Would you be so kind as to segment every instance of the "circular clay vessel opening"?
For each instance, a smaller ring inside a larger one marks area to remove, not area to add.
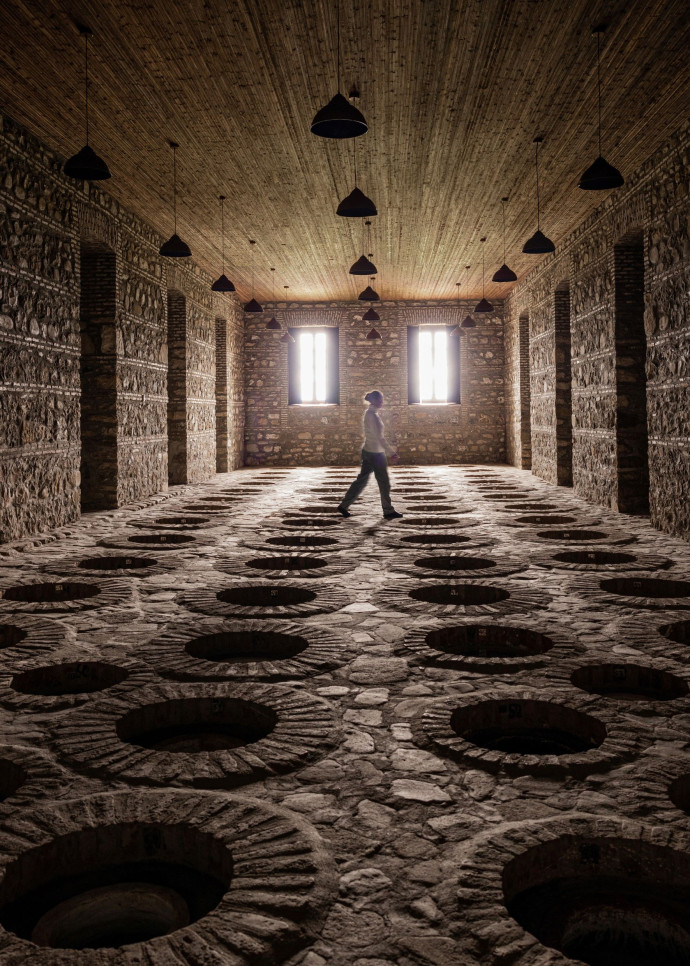
[[[439,555],[437,556],[420,558],[414,561],[415,566],[426,569],[440,570],[469,571],[494,567],[497,561],[487,558],[483,558],[461,555]]]
[[[687,683],[681,678],[668,672],[640,665],[607,663],[598,665],[586,665],[575,670],[571,676],[571,683],[582,690],[607,697],[628,701],[632,700],[665,701],[673,700],[687,695],[689,690]]]
[[[413,534],[401,537],[401,542],[406,544],[421,545],[435,544],[442,545],[448,545],[461,544],[471,542],[472,538],[464,534]]]
[[[10,624],[0,624],[0,649],[17,645],[27,638],[28,634],[23,628]]]
[[[576,522],[576,518],[571,516],[542,514],[534,514],[517,517],[515,522],[521,524],[528,524],[545,525],[552,524],[556,525],[574,523]]]
[[[317,598],[317,592],[297,587],[277,587],[269,586],[249,587],[243,586],[231,588],[221,591],[216,595],[218,600],[224,603],[247,606],[271,607],[293,605],[311,602]]]
[[[339,513],[338,518],[326,516],[316,517],[284,517],[283,522],[286,526],[304,529],[317,529],[331,527],[340,525],[341,521]]]
[[[443,605],[481,605],[497,603],[506,600],[510,597],[510,593],[504,589],[485,585],[467,584],[436,584],[413,589],[408,595],[414,600]]]
[[[164,826],[134,822],[125,824],[97,826],[59,837],[28,851],[7,865],[0,889],[0,924],[8,931],[41,947],[81,950],[112,949],[166,935],[204,917],[216,908],[231,885],[232,858],[211,836],[184,825]]]
[[[94,584],[59,581],[21,585],[7,588],[0,594],[5,600],[32,603],[66,602],[93,598],[101,592],[101,588]]]
[[[292,659],[308,648],[308,641],[300,636],[267,631],[234,631],[222,632],[193,639],[185,645],[185,651],[193,657],[205,660],[226,663],[246,663],[256,661],[267,661]]]
[[[306,548],[315,547],[328,548],[339,545],[336,539],[324,536],[309,534],[311,535],[278,536],[267,538],[266,544],[274,546],[294,548]]]
[[[117,735],[124,742],[166,753],[193,753],[233,749],[252,744],[264,738],[272,732],[277,722],[277,715],[271,708],[254,702],[232,698],[183,698],[156,703],[133,709],[118,720],[116,727]]]
[[[690,773],[677,777],[669,786],[668,794],[671,801],[674,805],[688,815],[690,815]]]
[[[544,654],[554,646],[554,642],[547,636],[526,629],[489,624],[487,625],[463,625],[443,628],[429,632],[426,637],[426,642],[429,647],[445,653],[470,657],[513,658]]]
[[[195,537],[193,536],[172,532],[164,533],[140,534],[131,535],[127,538],[127,542],[135,544],[148,545],[154,545],[163,547],[187,545],[195,542]]]
[[[458,736],[479,747],[508,754],[529,755],[565,755],[583,753],[602,744],[607,734],[604,724],[592,716],[554,702],[507,698],[503,700],[489,700],[455,709],[451,716],[450,726]]]
[[[80,561],[78,565],[79,569],[92,570],[121,570],[134,571],[149,568],[157,565],[158,561],[154,558],[144,558],[121,556],[102,556],[104,557],[87,558]]]
[[[0,757],[0,803],[13,795],[25,782],[27,777],[25,769],[19,764],[11,760]]]
[[[154,522],[157,525],[172,526],[199,526],[211,523],[210,518],[202,516],[185,515],[181,516],[161,517],[155,519]]]
[[[690,919],[690,856],[686,853],[636,840],[571,836],[535,846],[508,862],[503,871],[503,888],[507,909],[514,919],[545,946],[558,950],[570,959],[596,966],[684,966],[690,962],[690,935],[686,926]]]
[[[690,621],[678,621],[659,628],[659,632],[665,637],[673,642],[681,645],[690,646]]]
[[[42,666],[17,673],[11,678],[11,686],[13,690],[24,694],[52,696],[98,692],[123,682],[129,677],[129,672],[124,668],[115,665],[95,662],[76,662]]]
[[[427,516],[423,517],[408,517],[397,521],[398,523],[406,526],[419,527],[452,526],[460,521],[455,517],[433,516]]]
[[[550,540],[584,542],[596,540],[602,540],[606,538],[606,533],[599,531],[584,529],[575,529],[573,530],[557,530],[541,531],[536,535],[540,538]]]
[[[611,578],[600,581],[601,590],[618,595],[644,597],[657,599],[668,598],[686,598],[690,596],[690,582],[676,580],[649,578]]]
[[[615,565],[623,565],[633,563],[637,560],[636,555],[627,553],[599,550],[580,550],[576,551],[566,551],[559,553],[553,555],[553,559],[563,563],[580,564],[591,564],[592,566]]]
[[[303,556],[287,555],[251,559],[246,562],[247,566],[262,570],[298,571],[319,569],[327,565],[328,561],[322,558],[307,555]]]

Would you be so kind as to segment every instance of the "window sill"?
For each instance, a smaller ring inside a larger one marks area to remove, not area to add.
[[[408,403],[408,407],[423,408],[423,407],[436,408],[453,407],[458,408],[461,406],[461,402],[448,401],[450,402],[432,402],[412,403]]]
[[[320,409],[331,408],[339,408],[340,403],[289,403],[288,405],[290,409],[312,409],[316,408]]]

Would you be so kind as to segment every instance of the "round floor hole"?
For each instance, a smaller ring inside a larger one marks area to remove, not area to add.
[[[690,646],[690,621],[679,621],[660,627],[659,632],[665,637],[675,643],[686,646]]]
[[[496,561],[486,558],[482,558],[463,555],[439,555],[437,556],[420,558],[414,561],[416,567],[437,570],[444,570],[467,571],[490,568],[496,566]]]
[[[169,526],[198,526],[210,523],[210,518],[202,516],[187,515],[179,516],[161,517],[157,518],[153,521],[156,525]]]
[[[284,517],[283,522],[284,526],[306,529],[315,529],[331,527],[340,525],[341,519],[339,513],[338,518],[325,516],[319,517]]]
[[[458,708],[451,713],[450,728],[464,740],[479,747],[508,754],[529,755],[560,755],[579,754],[601,745],[607,736],[605,725],[593,716],[563,705],[546,701],[511,699],[491,700]]]
[[[669,598],[685,598],[690,596],[690,582],[677,580],[649,578],[627,578],[621,577],[605,579],[600,582],[601,590],[617,595],[641,597],[656,599]]]
[[[556,525],[574,523],[576,522],[576,518],[571,516],[542,514],[534,514],[521,516],[516,518],[515,522],[519,524],[545,525],[552,524]]]
[[[525,494],[516,493],[512,495],[508,494],[503,494],[499,495],[495,494],[482,494],[481,498],[484,500],[494,502],[503,502],[510,505],[511,510],[513,506],[512,501],[519,501],[525,499]]]
[[[205,660],[226,663],[242,663],[260,661],[269,661],[290,659],[305,651],[308,646],[308,641],[300,636],[267,631],[232,631],[213,634],[191,640],[186,644],[184,649],[190,656]]]
[[[687,853],[639,840],[588,837],[570,835],[532,847],[507,863],[503,871],[503,890],[508,912],[521,926],[546,946],[558,950],[570,959],[596,966],[685,966],[690,962],[690,935],[686,927],[690,914],[690,858]]]
[[[118,556],[105,556],[103,557],[87,558],[80,561],[78,565],[79,569],[92,570],[119,570],[134,571],[149,568],[157,565],[157,560],[153,558]]]
[[[635,555],[621,552],[606,551],[598,550],[584,550],[582,551],[567,551],[553,555],[553,559],[563,563],[578,564],[589,564],[593,566],[616,565],[633,564],[637,559]]]
[[[26,639],[28,635],[26,630],[15,625],[9,624],[0,624],[0,650],[17,645]]]
[[[35,583],[10,587],[0,591],[0,598],[11,601],[34,603],[55,603],[88,599],[97,596],[101,590],[98,585],[66,581],[52,582]]]
[[[436,495],[431,492],[408,494],[405,495],[403,490],[406,500],[410,502],[438,502],[440,503],[447,502],[449,498],[444,495]]]
[[[408,594],[414,600],[444,605],[479,605],[496,603],[506,600],[510,597],[510,593],[504,589],[491,586],[471,584],[439,584],[412,589]]]
[[[682,678],[660,669],[632,664],[608,664],[586,665],[575,670],[570,679],[573,685],[587,692],[627,701],[634,700],[669,701],[688,695],[688,686]]]
[[[583,542],[606,539],[606,533],[599,531],[586,529],[562,530],[558,529],[556,530],[542,531],[538,533],[538,537],[544,539],[562,541],[566,541]]]
[[[310,547],[315,547],[328,548],[339,545],[336,539],[316,534],[305,534],[303,535],[270,537],[266,539],[266,544],[274,546],[299,548]]]
[[[670,799],[674,805],[685,813],[690,815],[690,773],[679,776],[673,780],[668,789],[668,794]]]
[[[130,674],[125,668],[102,662],[72,662],[43,666],[29,669],[16,674],[12,677],[11,686],[13,690],[25,694],[51,696],[87,693],[101,691],[125,681]]]
[[[0,922],[5,929],[39,946],[60,949],[110,949],[166,935],[208,914],[219,904],[231,882],[232,866],[228,850],[218,855],[214,837],[188,826],[161,826],[131,823],[99,827],[65,835],[27,852],[7,866],[0,894]]]
[[[284,555],[250,559],[246,563],[247,566],[261,570],[299,571],[319,569],[328,565],[328,561],[322,558],[316,557],[309,555],[289,555]]]
[[[127,542],[135,544],[150,545],[170,545],[179,546],[186,545],[196,542],[196,537],[179,533],[169,533],[137,534],[127,537]]]
[[[219,601],[235,605],[246,606],[274,607],[307,603],[316,599],[317,592],[297,587],[281,587],[265,586],[259,587],[247,586],[229,588],[219,592],[216,596]]]
[[[257,703],[235,698],[184,698],[144,706],[134,709],[119,719],[116,728],[119,739],[138,746],[169,753],[192,753],[233,749],[252,744],[264,738],[273,731],[278,717],[271,708]]]
[[[233,509],[232,505],[215,502],[211,503],[205,503],[202,505],[197,504],[197,503],[185,505],[182,509],[205,513],[211,512],[228,513]]]
[[[472,537],[462,534],[413,534],[401,537],[401,542],[406,544],[421,545],[431,544],[442,545],[450,545],[467,543],[471,541]]]
[[[0,751],[0,803],[13,795],[26,781],[26,770],[17,762],[2,757],[2,753]]]
[[[407,526],[417,527],[452,526],[459,522],[455,517],[433,516],[425,516],[423,517],[408,517],[397,522]]]
[[[429,647],[444,653],[469,657],[513,658],[547,653],[555,644],[547,635],[525,629],[491,624],[489,625],[463,625],[443,628],[429,632],[426,637],[426,642]]]
[[[292,511],[293,513],[316,514],[334,514],[338,513],[336,500],[329,501],[330,505],[320,505],[320,504],[297,507]]]
[[[556,504],[540,503],[518,503],[510,501],[509,509],[512,511],[557,511],[563,509]]]

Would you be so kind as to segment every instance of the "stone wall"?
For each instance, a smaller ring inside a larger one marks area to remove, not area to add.
[[[242,467],[244,460],[244,434],[245,412],[244,385],[244,315],[240,306],[236,301],[222,300],[228,303],[218,307],[215,313],[216,353],[216,472],[226,472]]]
[[[210,294],[210,278],[193,264],[175,265],[157,255],[162,239],[95,184],[76,183],[62,175],[62,161],[12,121],[0,116],[0,383],[0,543],[67,523],[79,517],[80,510],[120,506],[163,490],[168,486],[167,292],[178,289],[186,299],[184,401],[186,479],[193,483],[215,474],[215,315],[237,317],[237,301]],[[233,427],[233,466],[242,443],[241,419]],[[235,409],[240,389],[235,377]],[[88,475],[82,495],[81,472]]]
[[[375,387],[386,396],[384,419],[388,438],[398,446],[402,460],[410,463],[501,462],[505,461],[503,341],[500,303],[496,304],[497,314],[486,318],[477,317],[477,328],[464,331],[460,341],[461,404],[435,405],[408,405],[407,326],[424,324],[453,325],[473,309],[473,303],[462,302],[459,316],[457,302],[384,302],[376,307],[382,321],[375,323],[383,338],[380,342],[365,339],[371,326],[361,320],[367,306],[360,303],[277,303],[264,306],[264,314],[245,317],[246,419],[246,463],[252,465],[279,463],[313,465],[356,463],[361,445],[361,422],[364,394]],[[265,329],[271,313],[289,327],[338,326],[339,334],[340,401],[338,405],[306,406],[288,404],[287,345],[280,341],[280,333]]]
[[[644,510],[644,499],[631,503],[625,489],[634,478],[638,496],[646,484],[643,466],[644,431],[640,432],[641,410],[646,407],[649,478],[649,508],[654,525],[687,538],[690,528],[690,360],[690,305],[687,282],[690,260],[690,126],[686,125],[636,173],[626,173],[626,185],[608,197],[598,210],[516,287],[506,301],[506,341],[512,355],[507,364],[507,373],[516,371],[516,332],[521,314],[529,313],[532,378],[532,437],[534,473],[554,482],[558,482],[556,322],[557,291],[565,279],[569,287],[572,355],[572,474],[575,493],[595,503],[636,513]],[[636,238],[641,241],[643,283],[636,288],[630,281]],[[646,368],[646,398],[641,405],[638,391]],[[515,444],[509,449],[511,462],[520,465]],[[638,321],[644,311],[644,339]]]

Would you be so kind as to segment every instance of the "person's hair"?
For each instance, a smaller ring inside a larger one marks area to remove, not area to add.
[[[383,400],[383,394],[378,390],[373,390],[364,395],[364,400],[367,402],[377,401],[378,402]]]

